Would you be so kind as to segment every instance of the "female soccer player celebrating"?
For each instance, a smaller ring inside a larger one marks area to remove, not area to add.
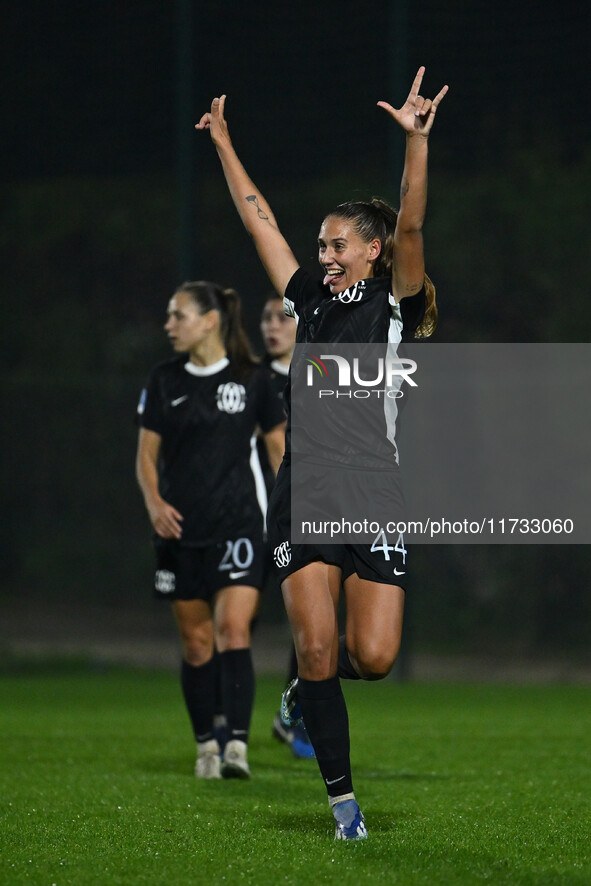
[[[247,174],[233,149],[224,115],[225,95],[213,100],[211,110],[202,117],[196,128],[209,130],[219,156],[231,196],[276,291],[284,296],[285,311],[298,319],[297,342],[398,342],[403,338],[429,335],[436,323],[435,290],[425,274],[422,229],[426,206],[428,139],[438,107],[449,87],[445,86],[432,101],[418,94],[425,71],[420,67],[404,105],[399,110],[384,102],[377,102],[406,133],[406,148],[398,214],[381,201],[344,203],[328,214],[322,223],[318,238],[319,260],[324,273],[323,283],[315,282],[299,265],[279,229],[269,205]],[[399,650],[405,594],[400,582],[406,551],[395,564],[382,550],[369,545],[290,544],[290,458],[289,412],[286,452],[270,502],[267,523],[271,545],[276,545],[283,595],[297,650],[299,678],[284,697],[285,716],[294,720],[301,712],[317,757],[336,824],[336,839],[363,839],[368,834],[354,794],[350,767],[348,716],[339,678],[381,679],[390,671]],[[347,606],[345,637],[339,642],[336,610],[342,582]]]
[[[240,303],[236,293],[209,282],[185,282],[170,299],[165,330],[178,357],[157,366],[151,374],[138,406],[140,428],[137,459],[137,477],[155,533],[157,563],[154,586],[158,595],[171,600],[182,646],[182,689],[197,743],[197,778],[248,777],[247,741],[254,696],[254,677],[250,649],[250,624],[257,610],[264,569],[263,520],[250,463],[252,437],[258,426],[264,435],[271,465],[277,469],[284,450],[284,411],[264,372],[252,357],[240,319]],[[227,722],[227,741],[222,762],[214,730],[216,663],[214,649],[219,651],[222,703]]]

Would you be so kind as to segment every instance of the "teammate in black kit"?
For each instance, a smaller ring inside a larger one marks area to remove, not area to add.
[[[137,477],[154,530],[157,561],[155,588],[158,595],[171,600],[182,646],[182,689],[197,743],[196,775],[201,778],[248,777],[247,741],[254,696],[254,677],[250,649],[250,624],[256,612],[263,575],[263,517],[250,464],[252,438],[257,426],[262,431],[272,467],[278,468],[284,449],[284,412],[271,387],[267,375],[252,357],[240,319],[240,303],[236,293],[209,282],[183,283],[170,300],[165,328],[177,357],[154,368],[138,405],[140,429],[137,458]],[[222,762],[213,727],[216,669],[213,649],[218,649],[223,707],[227,722],[227,741]]]
[[[262,368],[266,372],[271,386],[275,394],[285,411],[284,395],[288,379],[290,363],[295,342],[296,328],[297,324],[294,319],[286,315],[283,306],[283,298],[272,292],[265,301],[260,321],[260,328],[265,350],[265,354],[261,364]],[[275,481],[276,472],[273,471],[269,462],[265,447],[260,445],[260,437],[258,449],[261,467],[263,473],[267,495],[271,494]]]
[[[210,130],[232,197],[276,291],[285,295],[286,312],[298,319],[298,342],[398,342],[403,338],[429,335],[436,321],[435,290],[425,274],[422,231],[427,191],[427,146],[436,111],[447,90],[445,86],[432,101],[418,94],[424,73],[420,67],[404,105],[399,110],[384,102],[377,103],[406,131],[406,148],[398,214],[381,201],[342,204],[324,218],[318,238],[319,260],[325,274],[322,283],[315,283],[301,268],[279,230],[270,206],[245,172],[233,149],[224,115],[225,96],[214,99],[210,111],[202,117],[196,128]],[[398,576],[405,571],[406,551],[386,545],[372,552],[370,545],[291,545],[289,420],[285,455],[269,507],[267,522],[282,577],[282,590],[298,654],[299,680],[284,696],[286,716],[303,715],[327,790],[336,825],[336,839],[361,839],[367,836],[364,820],[354,795],[349,758],[348,716],[339,678],[381,679],[390,671],[399,649],[405,595]],[[336,611],[342,581],[347,605],[345,638],[339,643]]]
[[[294,318],[286,315],[282,298],[275,293],[270,293],[264,305],[260,323],[260,328],[266,352],[263,365],[267,370],[274,389],[279,399],[283,402],[295,341],[297,324]],[[288,746],[297,758],[313,758],[315,755],[304,724],[288,725],[283,723],[279,711],[273,721],[272,729],[273,735]],[[270,468],[264,449],[259,446],[259,455],[264,474],[267,493],[270,497],[275,481],[275,476]],[[287,686],[295,679],[298,673],[295,647],[292,646],[289,661]]]

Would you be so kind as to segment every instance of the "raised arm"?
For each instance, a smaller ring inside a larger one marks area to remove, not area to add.
[[[428,139],[438,106],[449,89],[445,85],[433,100],[423,98],[419,92],[425,69],[420,66],[405,103],[400,109],[396,109],[386,102],[378,102],[406,132],[405,162],[401,185],[400,206],[394,240],[393,294],[397,301],[406,296],[416,294],[422,287],[425,274],[422,229],[427,200],[427,175]]]
[[[278,227],[270,206],[249,177],[237,156],[232,144],[224,114],[225,94],[218,98],[214,98],[210,112],[205,113],[195,128],[201,130],[208,129],[218,152],[230,193],[240,216],[247,230],[253,238],[259,255],[275,290],[282,296],[292,275],[299,266],[290,248]]]

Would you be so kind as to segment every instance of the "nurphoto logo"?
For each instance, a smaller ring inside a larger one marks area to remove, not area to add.
[[[360,386],[354,390],[321,389],[318,393],[319,398],[330,396],[342,396],[366,399],[374,395],[379,398],[383,395],[393,399],[403,397],[401,386],[405,380],[410,387],[418,387],[417,382],[411,377],[417,369],[417,363],[413,359],[397,357],[379,357],[368,368],[368,362],[364,360],[362,373],[359,358],[355,357],[351,360],[339,354],[321,354],[320,356],[304,355],[308,364],[306,382],[307,387],[315,387],[316,373],[323,379],[334,380],[339,389],[351,389],[353,384]],[[333,361],[327,367],[327,361]]]

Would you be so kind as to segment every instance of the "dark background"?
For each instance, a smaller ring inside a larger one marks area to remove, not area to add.
[[[423,92],[432,96],[447,82],[451,88],[440,109],[430,143],[430,194],[425,235],[427,268],[437,287],[441,319],[435,341],[590,341],[591,319],[589,291],[591,146],[588,3],[475,0],[311,4],[165,1],[65,3],[23,2],[6,13],[3,20],[0,277],[4,310],[1,337],[3,435],[2,439],[1,610],[8,640],[99,633],[129,638],[166,629],[169,614],[152,608],[150,531],[134,478],[135,403],[150,365],[169,354],[161,328],[168,298],[183,277],[209,278],[235,287],[243,294],[246,324],[258,348],[258,315],[269,285],[231,204],[209,136],[191,129],[216,94],[227,93],[227,118],[240,157],[275,209],[279,223],[302,265],[314,268],[317,228],[331,206],[351,197],[378,194],[396,204],[403,138],[376,103],[381,98],[400,106],[420,63],[427,66]],[[582,546],[455,546],[415,551],[415,586],[409,607],[408,642],[414,651],[474,653],[578,662],[587,659],[591,609],[587,587],[589,554]],[[279,594],[267,595],[262,621],[282,621]]]

